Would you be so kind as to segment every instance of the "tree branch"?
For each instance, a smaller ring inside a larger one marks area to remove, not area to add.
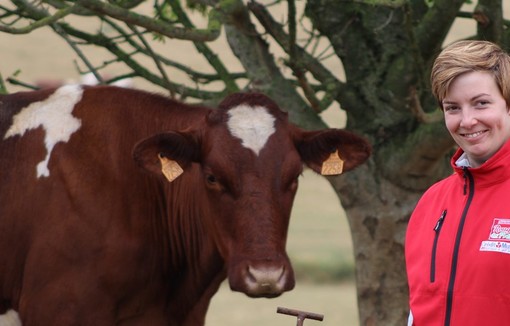
[[[7,80],[10,84],[20,86],[33,90],[36,90],[40,88],[36,86],[25,82],[24,82],[12,77],[8,77]]]
[[[135,72],[137,76],[141,77],[152,83],[161,87],[166,87],[168,86],[162,78],[156,75],[147,69],[142,65],[133,59],[131,55],[122,50],[119,46],[107,37],[101,34],[93,35],[84,32],[67,25],[60,25],[68,34],[78,38],[84,40],[90,44],[96,45],[104,48],[113,54],[117,58]],[[184,97],[188,96],[200,99],[212,99],[220,97],[224,95],[224,92],[203,91],[187,87],[183,85],[170,82],[172,88]]]
[[[503,8],[501,0],[479,0],[477,5],[473,13],[473,17],[477,23],[477,35],[479,39],[483,39],[500,44],[502,43],[503,33]]]
[[[1,74],[0,75],[0,94],[7,94],[8,92],[3,78]]]
[[[438,110],[431,113],[426,113],[423,109],[417,92],[416,87],[411,87],[410,92],[411,110],[419,122],[422,123],[428,124],[432,123],[436,123],[443,120],[443,113]]]
[[[58,24],[52,24],[51,26],[55,31],[55,32],[63,38],[69,45],[79,57],[87,67],[88,68],[90,72],[92,72],[99,84],[104,84],[104,81],[102,77],[84,54],[78,47],[68,36],[61,26]]]
[[[259,91],[263,92],[276,101],[283,109],[288,109],[290,120],[307,129],[314,129],[323,128],[326,126],[319,116],[305,103],[294,87],[291,81],[288,81],[276,65],[274,59],[268,49],[268,45],[257,32],[255,27],[251,21],[248,11],[241,0],[230,1],[230,5],[222,9],[225,15],[224,24],[228,42],[234,53],[238,58],[247,72],[249,78],[252,82],[250,87]]]
[[[76,6],[74,4],[73,6],[67,7],[59,10],[53,15],[42,18],[27,26],[18,28],[2,25],[0,25],[0,32],[5,32],[11,34],[26,34],[31,32],[39,28],[44,27],[50,25],[67,16],[71,14],[76,10]]]
[[[218,74],[218,75],[224,83],[226,88],[226,92],[236,92],[240,90],[236,83],[234,78],[233,79],[223,63],[213,51],[203,42],[193,41],[194,44],[198,51],[203,54],[204,57]],[[174,12],[177,16],[180,22],[187,28],[191,29],[195,28],[195,27],[184,11],[183,11],[179,1],[171,0],[166,0],[171,6]],[[221,8],[221,2],[218,7]]]
[[[425,62],[430,61],[440,48],[442,43],[441,40],[445,39],[450,29],[461,6],[464,4],[465,0],[435,0],[432,7],[427,12],[415,30],[416,40]]]
[[[344,84],[340,81],[316,59],[296,44],[292,47],[290,41],[291,37],[285,33],[283,26],[275,21],[264,6],[254,1],[248,2],[248,7],[265,29],[286,53],[290,53],[290,49],[293,48],[295,55],[298,59],[303,67],[313,75],[315,79],[322,83],[325,94],[323,98],[318,106],[317,111],[323,111],[337,98],[342,91]],[[306,86],[300,83],[301,86]]]
[[[300,58],[298,56],[297,52],[296,35],[297,37],[296,28],[296,9],[294,0],[288,0],[288,13],[289,35],[289,47],[287,50],[289,57],[288,66],[292,69],[293,73],[297,80],[302,90],[312,109],[318,113],[322,112],[319,100],[316,98],[315,93],[309,84],[306,78],[304,69],[302,66]]]
[[[351,2],[357,3],[361,3],[370,5],[375,6],[380,6],[394,8],[399,8],[404,5],[408,3],[408,0],[354,0]]]
[[[133,25],[143,27],[150,31],[164,35],[170,38],[206,42],[215,40],[219,37],[221,29],[221,24],[218,17],[218,13],[214,9],[210,11],[207,29],[197,29],[191,30],[173,26],[165,22],[156,20],[150,17],[144,16],[120,7],[98,0],[77,0],[76,4],[93,11],[98,14],[102,15],[106,15]]]
[[[116,38],[120,38],[128,44],[133,48],[135,53],[142,54],[151,57],[154,55],[157,59],[159,61],[165,65],[176,69],[181,71],[185,74],[188,75],[191,80],[203,84],[208,84],[208,83],[221,80],[220,76],[217,74],[210,74],[198,72],[178,62],[172,60],[157,53],[153,52],[152,54],[145,48],[136,43],[130,36],[126,31],[125,31],[117,24],[113,21],[103,16],[103,21],[115,30],[120,35]],[[234,79],[247,79],[246,73],[233,73],[229,76]]]
[[[445,156],[456,145],[446,129],[442,121],[432,123],[422,124],[411,134],[407,134],[403,141],[395,141],[387,144],[381,149],[376,157],[377,164],[381,169],[384,176],[393,183],[405,188],[412,190],[424,190],[433,182],[447,175],[450,166],[444,161],[449,159]]]
[[[176,91],[170,81],[166,72],[161,63],[158,56],[154,52],[151,47],[146,41],[142,34],[137,30],[136,26],[131,26],[133,25],[128,24],[128,26],[135,34],[143,45],[145,50],[148,54],[153,60],[156,66],[162,77],[162,79],[166,86],[165,88],[169,91],[171,98],[175,98]]]

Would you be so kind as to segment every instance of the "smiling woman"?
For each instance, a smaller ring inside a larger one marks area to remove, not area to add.
[[[432,74],[432,90],[445,114],[446,126],[455,141],[463,150],[472,167],[478,167],[496,152],[506,141],[510,136],[510,118],[508,104],[510,100],[510,81],[508,77],[510,73],[510,57],[498,46],[489,42],[459,41],[447,48],[436,60]]]
[[[495,44],[484,41],[459,41],[445,48],[439,55],[434,64],[431,77],[433,93],[443,109],[446,127],[459,148],[450,161],[456,173],[430,187],[420,200],[411,217],[406,234],[406,257],[411,309],[409,325],[487,325],[510,319],[510,284],[506,281],[510,264],[510,240],[500,234],[500,230],[508,228],[510,222],[508,194],[510,190],[510,129],[510,56]]]
[[[464,150],[465,156],[473,167],[478,167],[494,154],[507,140],[510,136],[510,117],[509,110],[492,73],[484,71],[473,71],[461,75],[452,82],[443,103],[446,127],[457,144]]]

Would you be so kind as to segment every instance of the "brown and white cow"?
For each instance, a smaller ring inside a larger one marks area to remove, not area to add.
[[[294,276],[285,249],[291,207],[304,164],[318,172],[331,153],[338,150],[346,172],[364,162],[370,153],[370,146],[359,137],[342,130],[305,131],[291,124],[273,101],[261,94],[235,94],[226,98],[217,109],[183,104],[164,97],[140,91],[107,86],[89,87],[70,85],[56,89],[0,95],[0,309],[17,311],[24,325],[203,325],[209,301],[227,276],[231,288],[253,297],[274,297],[294,287]]]

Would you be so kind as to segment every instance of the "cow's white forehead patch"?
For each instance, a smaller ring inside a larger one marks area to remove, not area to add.
[[[254,106],[254,107],[244,104],[232,108],[228,111],[229,119],[227,123],[230,133],[241,140],[243,146],[252,150],[258,155],[260,151],[265,145],[268,139],[275,131],[274,124],[275,120],[274,116],[269,113],[265,107],[261,106]]]
[[[71,115],[75,104],[81,100],[83,92],[82,88],[77,85],[67,85],[58,89],[49,97],[46,100],[32,103],[28,106],[22,109],[18,114],[13,117],[13,123],[6,133],[4,139],[17,135],[23,136],[26,131],[43,126],[45,133],[44,143],[47,150],[47,154],[44,160],[37,165],[36,169],[38,177],[45,176],[49,176],[48,164],[53,148],[57,142],[69,142],[71,135],[79,129],[81,125],[81,121]]]

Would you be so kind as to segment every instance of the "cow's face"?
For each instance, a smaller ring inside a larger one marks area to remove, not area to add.
[[[212,111],[207,118],[206,126],[203,130],[184,133],[171,132],[155,136],[139,144],[135,150],[135,158],[151,171],[160,173],[162,166],[153,159],[158,154],[162,163],[174,162],[185,171],[193,162],[200,165],[202,174],[200,181],[207,193],[209,214],[206,222],[220,253],[227,265],[229,283],[232,289],[256,297],[272,297],[294,288],[294,278],[292,268],[285,250],[290,213],[304,163],[319,173],[325,160],[338,149],[345,161],[343,170],[349,170],[362,163],[369,155],[369,147],[365,141],[345,131],[333,130],[306,132],[288,123],[286,115],[277,108],[276,104],[264,96],[257,94],[236,94],[226,99],[217,110]]]

